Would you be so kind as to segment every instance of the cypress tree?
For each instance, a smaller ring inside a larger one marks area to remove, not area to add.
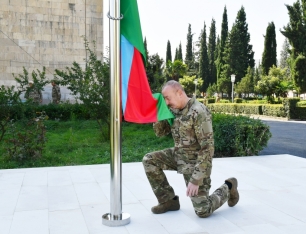
[[[254,86],[255,87],[256,86],[258,82],[261,78],[260,69],[261,68],[256,66],[255,68],[254,75],[253,88],[255,92]]]
[[[191,25],[190,23],[188,27],[187,40],[186,49],[185,64],[190,68],[191,65],[193,60],[193,56],[192,45],[193,34],[191,32]]]
[[[290,78],[290,70],[289,61],[290,55],[289,50],[290,52],[290,46],[287,38],[285,38],[285,40],[283,44],[282,49],[280,56],[279,67],[286,70],[286,75],[289,80]]]
[[[177,59],[183,61],[183,57],[182,50],[181,41],[179,45],[179,46]]]
[[[171,46],[169,39],[167,43],[166,59],[166,65],[170,59],[171,63],[172,61]]]
[[[178,56],[177,58],[178,54],[178,48],[176,48],[175,53],[174,61],[178,59]]]
[[[214,19],[212,19],[210,30],[210,33],[208,43],[208,51],[209,69],[209,80],[210,84],[212,84],[216,83],[217,79],[216,74],[215,57],[216,45],[216,23]]]
[[[306,35],[306,18],[305,14],[306,10],[306,0],[301,0],[301,2],[298,0],[291,6],[286,4],[289,16],[289,23],[285,26],[281,32],[288,40],[290,44],[291,48],[289,51],[290,55],[290,66],[291,74],[295,84],[298,88],[300,93],[306,92]]]
[[[218,49],[218,56],[216,62],[217,76],[217,80],[220,76],[222,71],[222,68],[225,62],[224,61],[224,53],[228,36],[228,24],[227,9],[225,5],[224,9],[222,22],[221,29],[221,36],[220,43]]]
[[[250,35],[248,31],[248,25],[246,22],[246,15],[243,5],[238,13],[234,24],[228,38],[224,55],[225,65],[223,65],[221,76],[227,79],[232,74],[236,74],[236,81],[234,82],[239,82],[243,78],[247,72],[248,67],[253,68],[255,64],[254,57],[254,53],[252,49],[252,45],[248,43],[250,43]]]
[[[290,21],[287,26],[285,26],[281,32],[287,39],[288,37],[289,42],[292,47],[292,51],[291,52],[295,59],[299,54],[306,55],[306,17],[304,16],[304,12],[306,12],[306,1],[302,0],[302,4],[301,5],[299,0],[298,0],[292,5],[294,6],[286,5],[288,12],[290,20]]]
[[[206,35],[206,25],[204,21],[204,28],[201,34],[200,49],[199,69],[199,74],[200,78],[204,81],[201,91],[206,91],[206,90],[208,87],[210,82],[209,77],[209,64],[207,48]]]
[[[145,67],[147,68],[149,65],[149,53],[147,47],[147,41],[145,36],[144,42],[144,46],[146,59]]]
[[[264,46],[264,51],[262,57],[262,64],[263,74],[268,76],[269,70],[273,65],[276,66],[277,64],[277,48],[276,39],[275,26],[273,22],[269,23],[267,28],[266,31]]]

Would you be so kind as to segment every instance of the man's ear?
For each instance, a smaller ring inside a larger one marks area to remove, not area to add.
[[[178,89],[177,91],[179,96],[181,97],[183,92],[181,89]]]

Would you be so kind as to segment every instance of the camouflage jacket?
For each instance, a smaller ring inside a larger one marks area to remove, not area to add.
[[[174,141],[174,157],[176,157],[178,173],[185,174],[192,174],[190,182],[196,185],[201,185],[204,178],[210,177],[212,165],[212,158],[214,154],[214,144],[212,124],[211,114],[207,108],[203,104],[193,98],[191,98],[184,109],[180,110],[171,109],[175,117],[173,124],[170,128],[168,121],[161,121],[152,125],[157,136],[163,136],[169,134],[171,130]]]
[[[42,92],[34,87],[29,87],[31,88],[28,88],[26,92],[24,97],[27,99],[32,100],[32,102],[39,104],[42,100]]]
[[[58,102],[60,101],[61,97],[60,87],[57,85],[56,85],[52,87],[52,100]]]

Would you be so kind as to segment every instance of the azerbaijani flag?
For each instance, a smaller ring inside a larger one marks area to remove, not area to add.
[[[163,98],[160,94],[152,95],[146,74],[144,65],[144,61],[146,58],[138,10],[137,0],[121,0],[120,11],[124,18],[120,21],[121,43],[121,96],[124,119],[129,122],[142,123],[150,123],[166,119],[170,119],[174,117],[167,107]]]

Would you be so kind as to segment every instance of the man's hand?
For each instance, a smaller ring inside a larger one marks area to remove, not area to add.
[[[199,185],[195,185],[190,182],[189,181],[187,188],[186,195],[190,197],[198,194]]]

